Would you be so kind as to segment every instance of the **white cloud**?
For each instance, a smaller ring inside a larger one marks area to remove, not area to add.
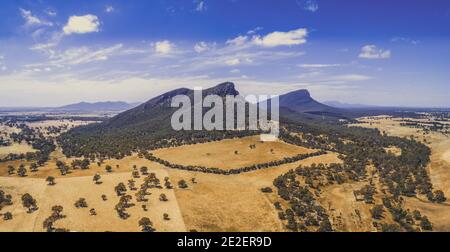
[[[286,46],[298,45],[306,43],[306,38],[308,34],[307,29],[303,28],[298,29],[286,32],[280,32],[278,31],[270,33],[263,37],[258,36],[254,36],[252,40],[253,44],[265,47],[269,47]]]
[[[235,74],[240,73],[240,70],[238,69],[234,69],[230,70],[230,72],[231,73]]]
[[[105,7],[105,12],[110,13],[115,11],[113,10],[115,10],[113,6],[110,5]]]
[[[156,53],[159,54],[168,54],[172,52],[173,50],[174,45],[169,41],[167,40],[163,40],[165,41],[160,41],[155,43],[155,48],[154,48]]]
[[[67,35],[74,33],[81,34],[95,32],[99,32],[100,22],[97,16],[89,14],[88,15],[80,16],[71,16],[68,21],[68,22],[63,28],[64,33]]]
[[[304,68],[322,68],[335,67],[342,66],[339,64],[300,64],[299,67]]]
[[[386,59],[391,57],[391,51],[389,50],[378,49],[375,45],[366,45],[364,46],[363,46],[359,55],[359,58],[370,59]]]
[[[207,43],[202,41],[200,42],[195,44],[194,49],[197,53],[201,53],[214,49],[215,45],[215,43]]]
[[[206,1],[198,1],[198,2],[195,9],[196,11],[201,12],[206,11],[207,9],[205,2]]]
[[[239,65],[241,62],[242,61],[238,58],[232,58],[234,59],[229,59],[225,61],[225,64],[231,66]]]
[[[41,19],[33,15],[31,11],[20,8],[20,11],[22,16],[25,20],[26,21],[25,26],[53,26],[53,23]]]
[[[233,39],[231,39],[226,41],[226,44],[234,46],[240,46],[244,45],[248,41],[248,37],[246,36],[241,36],[241,35]]]

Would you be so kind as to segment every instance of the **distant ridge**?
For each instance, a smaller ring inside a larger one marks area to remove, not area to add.
[[[345,103],[337,101],[324,101],[326,102],[322,102],[326,105],[337,108],[349,109],[353,109],[370,108],[380,108],[380,106],[370,105],[361,104],[357,104]]]
[[[106,102],[96,102],[94,103],[82,102],[74,104],[71,104],[60,107],[55,108],[52,110],[65,111],[124,111],[130,109],[134,107],[134,106],[135,105],[124,102],[119,102],[121,101],[113,102],[110,101]]]
[[[93,103],[83,102],[72,104],[67,105],[59,107],[0,107],[0,112],[96,112],[100,111],[117,112],[128,110],[135,107],[141,103],[128,103],[119,101],[115,102],[108,101],[106,102],[95,102]]]

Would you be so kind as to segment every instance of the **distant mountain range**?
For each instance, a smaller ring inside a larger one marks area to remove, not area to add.
[[[91,103],[83,102],[77,103],[55,108],[53,108],[53,110],[62,111],[123,111],[128,110],[138,105],[139,104],[132,104],[124,102],[116,101],[118,102],[111,102],[107,101],[109,102],[101,102]]]
[[[346,109],[352,109],[369,108],[380,108],[380,106],[371,105],[357,104],[345,103],[337,101],[326,101],[322,103],[332,107]]]
[[[128,110],[139,105],[141,103],[129,103],[118,101],[114,102],[109,101],[105,102],[97,102],[93,103],[83,102],[72,104],[67,105],[59,107],[0,107],[0,112],[29,112],[33,111],[40,112],[97,112],[102,111],[115,112],[119,112]]]

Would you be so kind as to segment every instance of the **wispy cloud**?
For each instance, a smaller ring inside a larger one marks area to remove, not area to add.
[[[206,11],[207,9],[207,8],[206,4],[204,0],[197,0],[193,2],[196,4],[195,11],[200,12]]]
[[[194,45],[194,50],[198,53],[202,53],[207,51],[212,50],[216,47],[216,43],[208,43],[206,42],[202,41],[197,43]]]
[[[20,8],[20,10],[21,14],[25,21],[25,26],[29,27],[34,26],[53,26],[53,23],[39,18],[37,16],[33,15],[31,11]]]
[[[316,12],[319,10],[319,5],[317,1],[315,0],[297,0],[297,5],[304,9],[304,10],[315,13]]]
[[[420,40],[412,39],[408,37],[395,37],[390,40],[393,42],[401,42],[408,43],[413,45],[417,45],[420,44]]]
[[[338,67],[342,65],[340,64],[302,64],[298,65],[299,67],[304,68],[321,68]]]
[[[7,69],[6,65],[4,63],[4,56],[2,55],[0,55],[0,70],[2,71],[6,71]]]
[[[122,54],[123,44],[117,44],[110,47],[94,50],[90,48],[85,46],[81,47],[71,48],[61,52],[53,51],[53,53],[49,55],[49,61],[35,64],[30,64],[26,66],[29,68],[38,69],[48,67],[63,67],[84,64],[96,61],[103,61],[107,60],[112,56]],[[34,48],[37,50],[42,48]]]
[[[113,6],[109,5],[105,7],[105,12],[110,13],[115,11],[115,8]]]

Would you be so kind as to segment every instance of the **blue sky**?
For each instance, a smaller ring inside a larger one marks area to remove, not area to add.
[[[0,106],[53,106],[82,101],[121,100],[131,102],[144,101],[165,91],[180,87],[209,87],[223,81],[234,81],[242,94],[279,94],[306,87],[319,101],[336,100],[344,102],[383,105],[422,106],[450,106],[450,2],[445,0],[426,1],[303,0],[270,1],[266,0],[135,0],[131,1],[97,0],[59,1],[1,0],[0,8]]]

